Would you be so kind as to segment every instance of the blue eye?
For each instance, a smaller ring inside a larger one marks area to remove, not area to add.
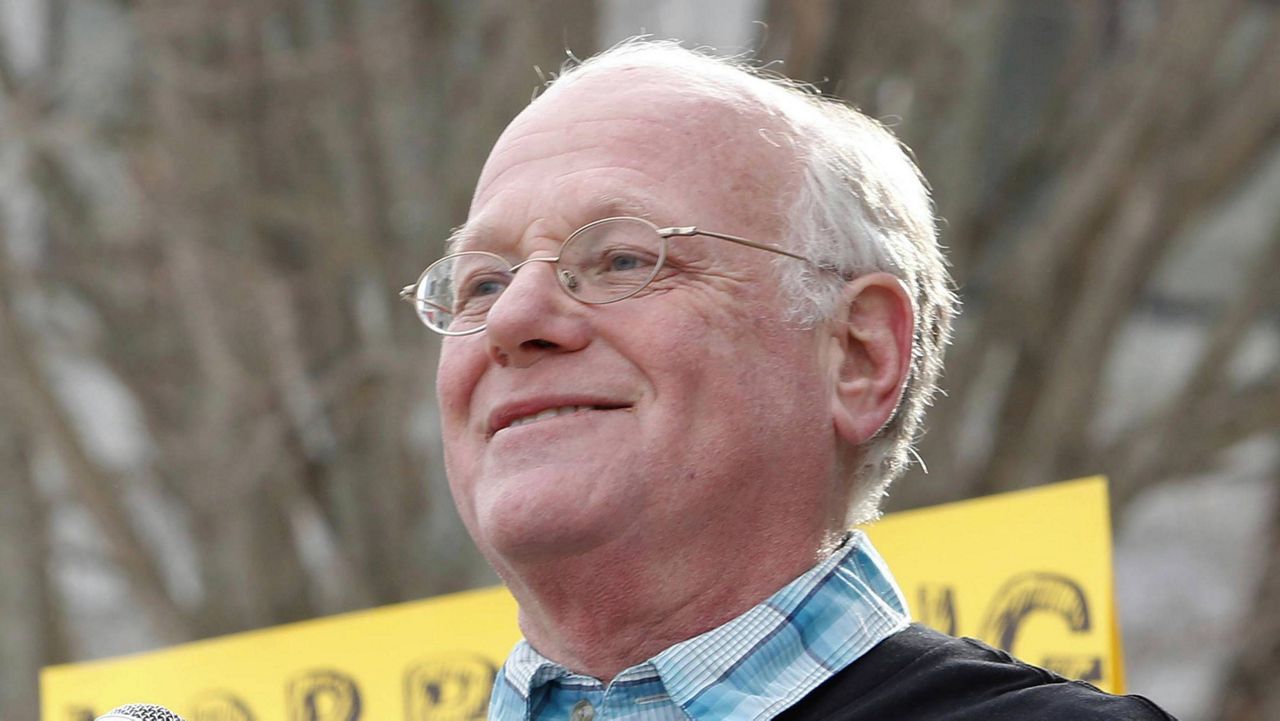
[[[469,317],[474,316],[482,316],[503,292],[509,283],[508,278],[491,274],[487,274],[467,279],[459,284],[457,294],[453,300],[453,311],[456,315]]]
[[[634,270],[643,265],[643,261],[634,255],[625,255],[619,254],[608,259],[608,269],[611,271],[623,271]]]
[[[469,297],[492,295],[501,293],[505,287],[505,283],[495,280],[482,280],[474,284],[468,294]]]
[[[600,254],[595,266],[602,273],[647,273],[653,267],[657,260],[647,249],[624,246],[613,248]]]

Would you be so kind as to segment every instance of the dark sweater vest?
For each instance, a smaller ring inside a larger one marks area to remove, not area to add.
[[[1143,721],[1173,721],[1172,717],[1143,697],[1109,695],[1084,682],[1067,680],[1050,672],[1018,661],[1001,651],[971,639],[954,638],[919,625],[914,625],[888,638],[775,718],[779,721],[835,720],[842,721]]]

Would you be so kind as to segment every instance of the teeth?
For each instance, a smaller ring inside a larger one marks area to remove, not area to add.
[[[535,414],[530,415],[519,418],[510,423],[508,427],[511,428],[536,422],[542,420],[558,416],[571,414],[579,411],[592,410],[595,406],[584,405],[579,406],[565,406],[547,409]]]

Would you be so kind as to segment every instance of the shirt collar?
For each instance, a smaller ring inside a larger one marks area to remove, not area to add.
[[[905,600],[884,562],[863,532],[853,531],[836,552],[756,606],[719,627],[666,649],[645,663],[626,669],[614,682],[658,675],[671,699],[696,721],[731,718],[764,720],[777,715],[883,640],[909,624]],[[531,719],[531,701],[549,682],[575,674],[543,656],[522,640],[507,660],[497,678],[491,700],[490,719]]]

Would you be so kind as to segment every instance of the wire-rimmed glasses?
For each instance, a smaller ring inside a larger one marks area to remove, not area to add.
[[[637,294],[662,272],[667,255],[667,242],[670,237],[707,236],[817,264],[805,257],[779,248],[732,235],[702,230],[694,226],[660,228],[643,218],[621,216],[605,218],[586,224],[568,236],[555,257],[535,257],[513,264],[497,254],[483,251],[466,251],[448,255],[429,266],[414,283],[400,290],[400,297],[413,304],[420,320],[433,331],[448,336],[468,335],[485,330],[489,310],[510,284],[516,272],[525,265],[536,262],[552,262],[559,286],[574,299],[587,304],[606,304],[624,300]]]

